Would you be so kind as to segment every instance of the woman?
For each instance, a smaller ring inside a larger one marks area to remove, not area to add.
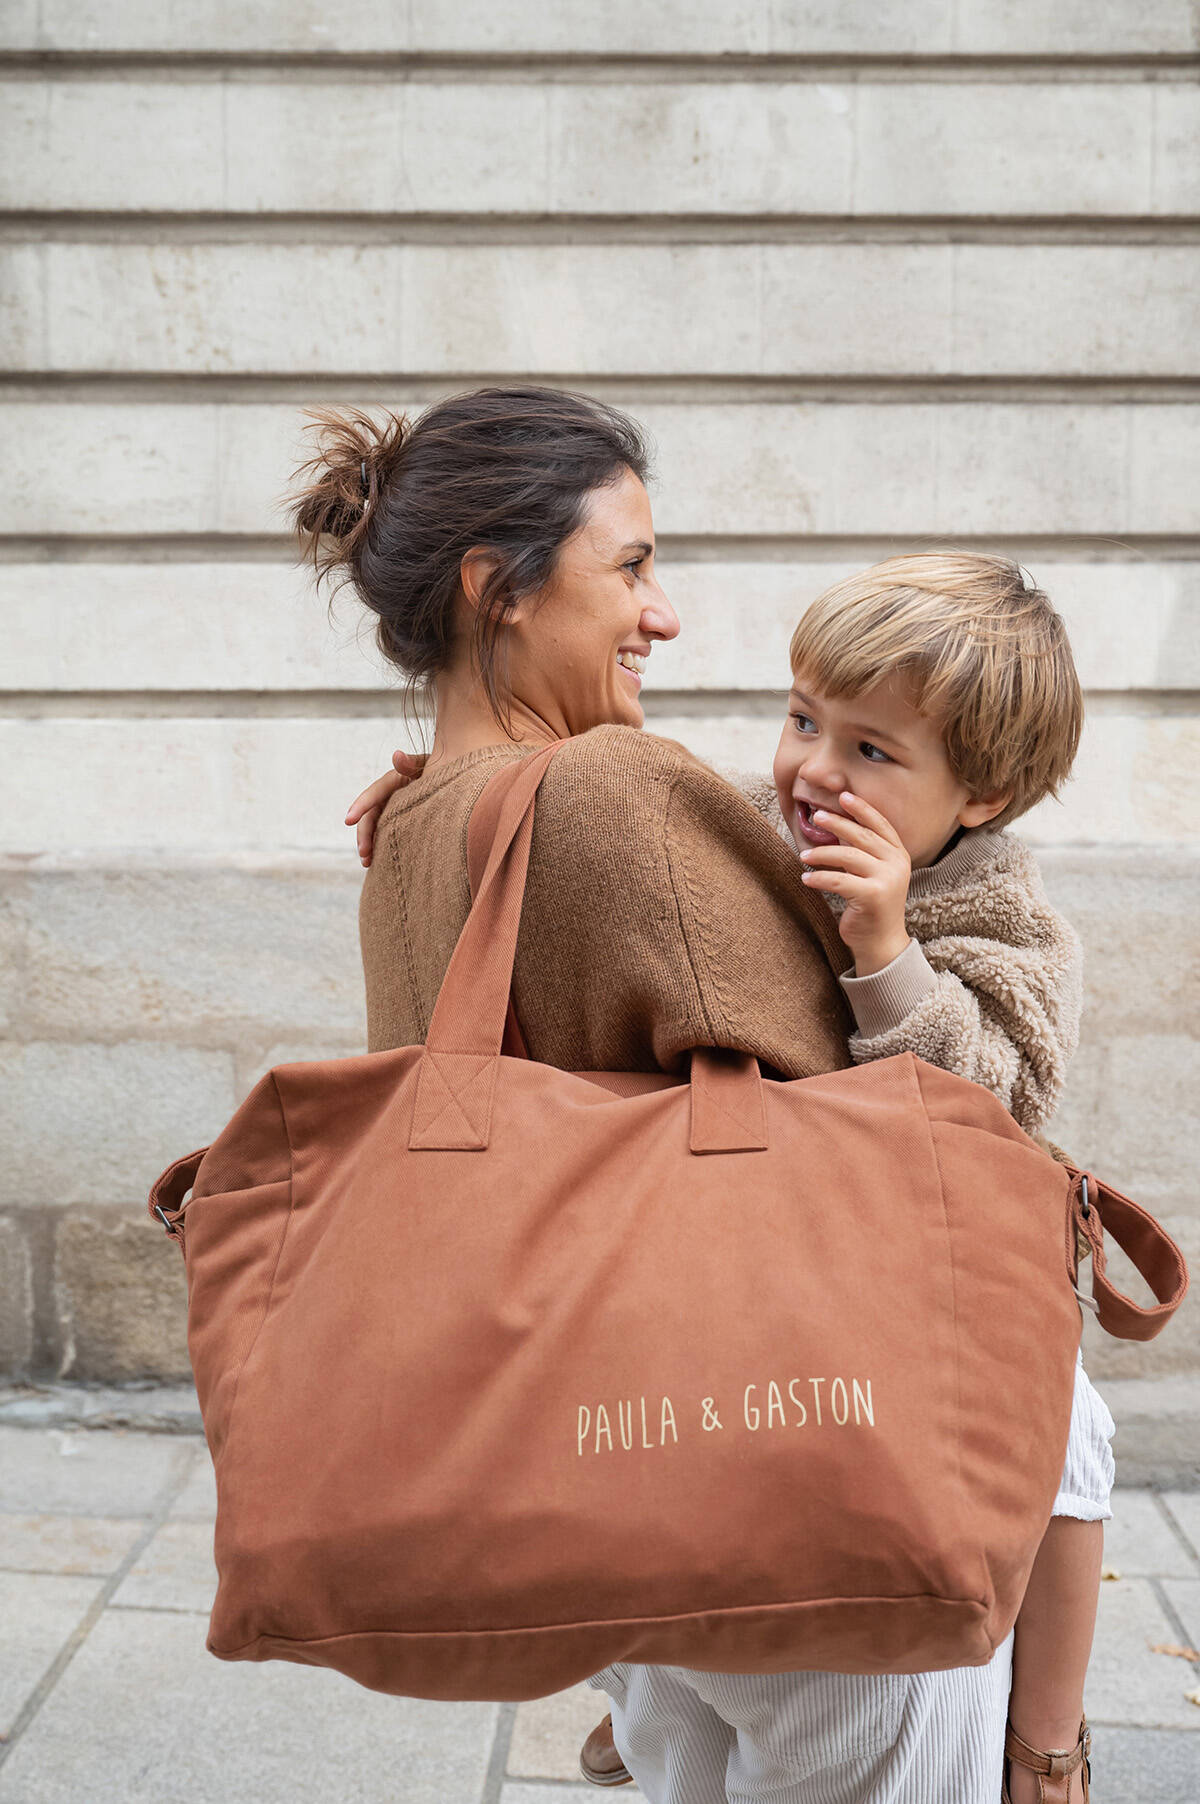
[[[836,977],[847,957],[826,904],[804,887],[796,859],[746,799],[680,746],[641,733],[641,666],[680,626],[656,579],[645,448],[632,421],[595,401],[546,389],[486,390],[435,404],[414,427],[393,418],[382,431],[362,417],[331,419],[294,515],[320,570],[346,578],[375,615],[381,652],[435,698],[434,745],[418,779],[385,802],[370,849],[376,810],[398,778],[373,785],[352,808],[370,864],[359,908],[370,1051],[423,1042],[438,989],[470,906],[465,827],[482,787],[503,764],[553,740],[570,741],[552,763],[539,795],[514,982],[515,1009],[531,1057],[567,1069],[678,1070],[696,1043],[746,1049],[788,1079],[846,1066],[848,1022]],[[931,1674],[875,1676],[804,1672],[754,1676],[619,1664],[590,1681],[610,1694],[616,1749],[653,1804],[705,1804],[770,1796],[779,1804],[926,1804],[933,1798],[993,1804],[998,1793],[1012,1638],[986,1666]],[[606,1783],[624,1778],[614,1755]]]

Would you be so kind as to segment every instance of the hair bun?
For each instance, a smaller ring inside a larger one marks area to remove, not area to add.
[[[366,531],[373,505],[397,463],[411,429],[407,416],[386,412],[378,418],[359,410],[311,409],[307,431],[315,436],[315,453],[296,470],[293,480],[298,484],[289,510],[305,557],[310,557],[321,576],[340,564],[352,565]]]

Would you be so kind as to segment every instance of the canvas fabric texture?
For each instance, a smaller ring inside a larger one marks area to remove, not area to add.
[[[448,964],[423,1045],[272,1067],[212,1144],[176,1160],[154,1183],[147,1207],[181,1243],[188,1278],[188,1350],[217,1477],[216,1588],[207,1646],[221,1658],[326,1664],[379,1691],[438,1698],[534,1698],[620,1662],[727,1671],[913,1672],[987,1661],[1008,1633],[1061,1475],[1079,1328],[1074,1282],[1081,1243],[1091,1252],[1101,1326],[1134,1339],[1157,1334],[1187,1288],[1179,1251],[1136,1203],[1042,1153],[990,1093],[906,1054],[796,1080],[766,1078],[752,1054],[695,1048],[688,1072],[572,1072],[502,1050],[535,825],[535,791],[558,747],[498,771],[472,813],[465,850],[476,899]],[[1156,1304],[1137,1306],[1105,1276],[1104,1230],[1113,1233],[1151,1286]]]

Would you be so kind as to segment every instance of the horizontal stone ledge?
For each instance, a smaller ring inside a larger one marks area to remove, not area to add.
[[[398,708],[392,717],[323,720],[166,718],[150,722],[101,719],[0,720],[0,851],[35,858],[41,853],[107,853],[121,848],[152,847],[203,852],[350,850],[353,840],[343,818],[356,793],[390,765],[392,750],[412,742]],[[1200,718],[1123,716],[1106,713],[1087,722],[1074,777],[1059,802],[1045,801],[1023,819],[1022,834],[1036,844],[1200,844],[1200,793],[1192,778],[1200,752]],[[717,766],[769,771],[786,714],[782,704],[778,719],[725,713],[708,717],[649,713],[650,730],[681,742]]]
[[[0,679],[0,692],[145,693],[153,699],[191,692],[257,692],[264,707],[273,694],[356,695],[365,707],[380,688],[398,689],[402,677],[373,647],[374,619],[347,589],[335,602],[331,619],[308,570],[278,563],[0,563],[0,635],[7,648]],[[825,562],[752,561],[746,558],[694,561],[659,557],[657,573],[682,622],[678,639],[655,646],[647,674],[651,701],[656,690],[694,691],[696,706],[705,707],[705,691],[779,691],[787,687],[789,637],[803,610],[825,589],[883,554],[876,552],[860,558]],[[1065,617],[1082,683],[1088,690],[1166,693],[1200,689],[1200,561],[1122,563],[1042,561],[1026,553],[1025,563]]]
[[[349,832],[342,847],[322,855],[262,854],[254,866],[233,851],[210,857],[129,850],[25,867],[0,862],[0,891],[7,955],[22,977],[5,1001],[13,1040],[76,1046],[84,1029],[93,1047],[151,1042],[234,1056],[235,1095],[244,1095],[266,1068],[291,1059],[356,1055],[367,1043],[356,919],[362,874]],[[1084,945],[1085,1043],[1102,1047],[1123,1036],[1134,1048],[1129,1065],[1135,1084],[1143,1039],[1161,1088],[1166,1043],[1180,1031],[1180,985],[1198,957],[1194,899],[1200,874],[1200,846],[1040,846],[1038,854],[1049,896],[1076,926]],[[1142,1177],[1151,1161],[1159,1188],[1170,1154],[1138,1134],[1138,1117],[1125,1105],[1102,1118],[1104,1128],[1136,1144]],[[1091,1141],[1105,1071],[1087,1066],[1095,1085],[1081,1116],[1069,1092],[1078,1132]],[[1132,1182],[1132,1166],[1114,1175]]]
[[[16,81],[0,82],[0,206],[41,211],[301,213],[646,214],[917,215],[1190,216],[1200,212],[1200,92],[1194,82],[727,82],[604,84],[553,82],[517,77],[482,82]]]
[[[975,402],[649,403],[628,399],[656,446],[655,518],[658,531],[669,534],[975,536],[1187,534],[1196,530],[1195,471],[1200,463],[1200,404]],[[257,534],[286,530],[285,498],[294,468],[307,453],[302,410],[284,404],[43,402],[0,402],[0,486],[8,499],[7,518],[25,534]]]
[[[1186,53],[1200,49],[1200,32],[1189,0],[1151,0],[1136,9],[1118,0],[1008,0],[1002,7],[989,0],[880,0],[880,4],[831,6],[818,0],[664,0],[650,9],[638,0],[563,0],[549,8],[532,0],[512,0],[501,9],[491,0],[413,0],[405,7],[378,0],[347,10],[332,7],[327,0],[262,0],[253,8],[231,8],[222,0],[192,0],[166,7],[151,0],[127,0],[118,8],[91,0],[11,0],[0,22],[0,47],[92,51],[297,51],[329,55],[377,51],[614,54],[949,54]]]
[[[8,297],[0,325],[0,357],[7,372],[136,372],[206,375],[398,370],[531,375],[581,370],[598,375],[826,376],[1200,377],[1200,247],[841,244],[644,246],[637,252],[638,284],[631,296],[625,259],[614,245],[430,246],[8,244],[0,246],[0,280]]]

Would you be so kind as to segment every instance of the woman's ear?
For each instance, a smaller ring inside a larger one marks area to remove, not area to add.
[[[482,603],[486,585],[499,567],[499,560],[494,551],[484,547],[473,547],[465,553],[460,563],[460,582],[463,597],[472,612],[476,612]]]
[[[1014,791],[1008,790],[972,799],[959,812],[957,817],[960,824],[968,828],[983,825],[1002,812],[1012,799]]]
[[[463,601],[474,616],[484,604],[484,594],[487,584],[501,566],[501,560],[493,549],[485,547],[473,547],[465,553],[460,563],[460,582]],[[511,625],[524,615],[526,596],[515,602],[508,598],[494,597],[491,605],[494,615],[507,625]]]

